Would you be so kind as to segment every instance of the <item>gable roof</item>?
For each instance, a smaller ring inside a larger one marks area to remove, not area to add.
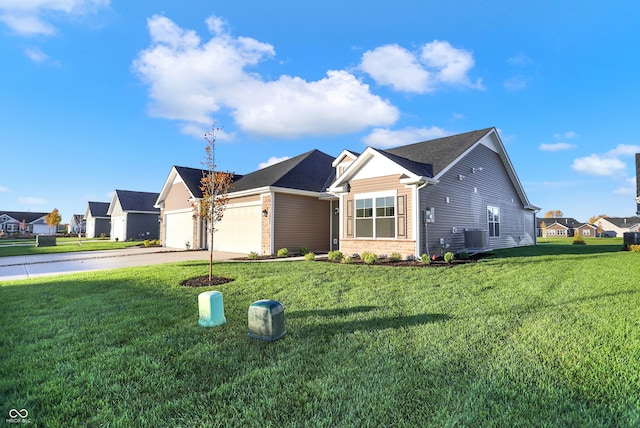
[[[92,217],[110,217],[107,213],[110,205],[110,203],[106,202],[102,202],[88,201],[88,213],[90,213]]]
[[[569,228],[576,228],[586,223],[577,221],[576,219],[568,217],[536,217],[536,223],[539,228],[543,221],[547,227],[551,226],[553,224],[557,223],[561,225],[565,226]]]
[[[315,192],[323,192],[329,179],[334,175],[332,164],[334,158],[318,150],[313,150],[245,175],[234,182],[230,193],[240,192],[265,187],[276,187]]]
[[[607,221],[617,227],[623,229],[630,228],[640,223],[640,217],[635,216],[633,217],[602,217],[597,220],[602,220]]]
[[[421,142],[390,149],[386,150],[386,152],[417,163],[428,164],[432,166],[432,177],[439,175],[444,169],[450,165],[474,145],[483,137],[495,129],[493,127],[455,135]]]
[[[158,193],[134,191],[122,190],[116,189],[113,200],[109,207],[108,214],[111,214],[115,200],[118,200],[123,211],[147,212],[154,213],[158,213],[160,212],[159,208],[155,208],[154,205],[159,195]]]
[[[28,212],[24,212],[16,211],[18,212],[8,211],[0,211],[0,216],[4,215],[3,214],[8,216],[19,222],[25,221],[27,223],[31,223],[44,217],[50,213]]]

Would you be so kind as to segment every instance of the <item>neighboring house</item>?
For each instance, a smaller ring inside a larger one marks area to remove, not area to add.
[[[68,225],[67,229],[67,233],[75,235],[82,234],[86,233],[86,222],[82,214],[74,214],[71,219]]]
[[[399,253],[403,258],[423,254],[440,255],[444,252],[471,252],[536,244],[535,213],[540,209],[530,204],[495,127],[385,150],[368,147],[360,156],[345,151],[334,161],[337,177],[328,190],[339,199],[339,229],[340,249],[345,255],[367,251],[382,254]]]
[[[537,236],[540,237],[544,236],[549,237],[573,237],[576,229],[580,229],[583,236],[595,236],[595,233],[590,232],[591,228],[595,228],[587,224],[580,222],[573,218],[567,217],[546,217],[542,218],[536,218],[537,230],[538,231]],[[544,228],[542,227],[544,222]],[[582,226],[587,226],[586,228]]]
[[[45,218],[49,213],[21,212],[0,211],[0,229],[6,234],[18,233],[35,234],[50,234],[55,233],[53,228],[46,224]]]
[[[336,158],[315,150],[243,176],[236,176],[223,220],[216,225],[213,249],[241,253],[275,254],[280,247],[295,252],[302,246],[314,252],[339,249],[346,255],[371,251],[379,255],[397,252],[404,258],[450,251],[476,251],[536,244],[535,213],[540,209],[530,204],[495,128],[481,130],[386,150],[367,148],[362,154],[345,150]],[[162,241],[165,246],[204,248],[206,228],[194,214],[194,207],[202,195],[198,187],[203,170],[173,166],[156,203],[162,210]]]
[[[597,237],[597,227],[591,224],[585,223],[574,229],[574,237],[576,232],[580,235],[578,236],[587,237]]]
[[[605,236],[614,237],[622,237],[625,232],[640,232],[640,217],[602,217],[595,221],[595,227],[600,228]]]
[[[85,212],[86,230],[86,238],[93,238],[110,235],[111,227],[111,218],[107,213],[109,209],[110,203],[106,202],[101,202],[89,201]]]
[[[154,240],[159,238],[159,221],[160,210],[153,206],[158,197],[158,193],[145,192],[122,190],[116,190],[107,212],[111,219],[110,236],[111,240],[118,240],[122,241],[144,239]]]
[[[304,247],[317,252],[331,250],[330,231],[332,219],[332,202],[325,191],[333,175],[332,157],[318,150],[314,150],[246,175],[235,175],[223,219],[216,223],[216,231],[214,235],[214,250],[246,254],[253,252],[260,254],[275,254],[279,248],[287,248],[293,253]],[[208,247],[207,227],[203,219],[194,215],[201,199],[200,180],[206,172],[201,169],[173,166],[155,204],[162,212],[161,241],[166,247],[202,249]]]

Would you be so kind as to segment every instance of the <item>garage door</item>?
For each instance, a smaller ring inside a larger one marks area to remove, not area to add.
[[[194,249],[193,236],[193,211],[167,214],[165,218],[165,245],[166,247],[186,249],[186,242],[189,242],[189,247]]]
[[[247,254],[253,251],[261,254],[261,204],[255,205],[227,206],[224,215],[223,220],[217,223],[217,230],[214,237],[214,250],[219,251],[240,253]]]

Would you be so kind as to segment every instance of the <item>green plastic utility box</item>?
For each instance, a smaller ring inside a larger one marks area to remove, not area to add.
[[[284,313],[284,306],[279,302],[272,300],[260,300],[251,304],[248,311],[248,327],[249,331],[248,336],[255,339],[270,341],[275,341],[280,339],[286,335]]]
[[[226,323],[226,319],[224,315],[223,297],[221,292],[217,291],[207,291],[199,294],[198,298],[199,310],[199,325],[205,327],[211,327],[221,325]]]

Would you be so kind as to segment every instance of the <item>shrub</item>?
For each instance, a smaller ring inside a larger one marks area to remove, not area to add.
[[[393,252],[389,257],[389,261],[393,263],[398,262],[401,260],[402,260],[402,258],[400,254],[396,252]]]
[[[278,250],[277,255],[279,257],[287,257],[289,256],[289,252],[287,248],[283,248]]]
[[[301,247],[298,252],[300,254],[298,255],[304,256],[309,253],[309,249],[305,247]]]
[[[315,259],[315,254],[312,252],[307,252],[304,256],[305,260],[308,261],[314,261]]]
[[[459,258],[461,260],[468,260],[469,258],[469,254],[466,252],[460,252],[459,254],[458,252],[457,258]]]
[[[421,257],[421,262],[424,264],[429,264],[431,263],[431,259],[428,254],[422,254]]]
[[[143,242],[143,246],[146,247],[157,246],[160,244],[159,240],[144,240]]]
[[[330,251],[328,254],[328,260],[333,261],[337,261],[342,259],[343,257],[343,256],[342,252],[338,250],[333,250],[335,251]]]
[[[586,243],[581,235],[578,234],[574,235],[574,236],[572,244],[575,245],[586,245]]]
[[[350,256],[346,256],[341,259],[341,263],[348,264],[352,264],[354,259],[354,258]]]
[[[444,255],[444,261],[449,264],[454,260],[455,256],[453,252],[446,252]]]
[[[639,252],[640,254],[640,244],[632,244],[630,245],[629,246],[629,251],[634,252]]]
[[[257,252],[253,251],[248,254],[248,259],[251,260],[257,260],[259,258],[259,254]]]
[[[361,257],[365,264],[372,264],[377,262],[378,260],[378,256],[371,252],[363,252],[361,256]]]

